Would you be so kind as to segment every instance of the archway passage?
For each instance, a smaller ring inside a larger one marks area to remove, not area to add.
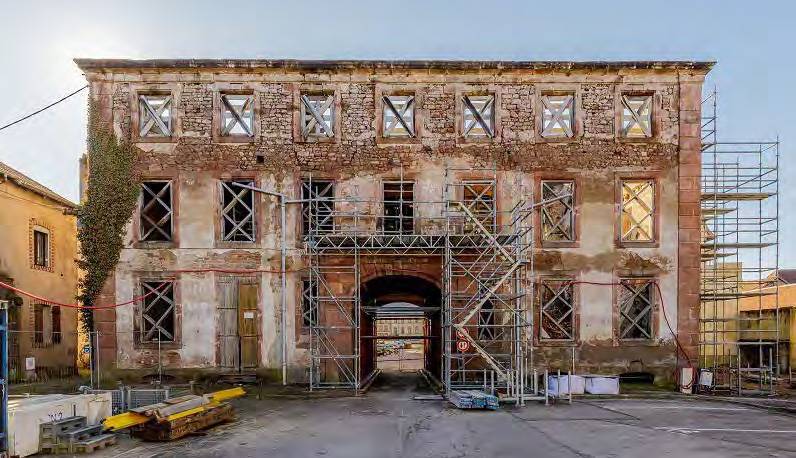
[[[442,349],[440,304],[442,298],[440,288],[431,281],[413,275],[387,275],[368,280],[361,285],[362,311],[360,322],[360,354],[361,374],[367,379],[377,368],[393,371],[424,369],[439,379]],[[394,358],[384,358],[385,353],[396,353]]]

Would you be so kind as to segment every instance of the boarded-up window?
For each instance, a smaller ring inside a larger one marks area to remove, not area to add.
[[[628,278],[620,280],[619,293],[619,302],[620,324],[619,334],[620,339],[652,339],[653,333],[653,280],[649,279]]]
[[[573,299],[574,287],[571,280],[561,279],[546,279],[541,281],[540,290],[540,305],[539,310],[540,321],[539,336],[540,340],[574,340],[574,303]]]
[[[318,289],[317,282],[313,281],[310,279],[304,279],[302,282],[302,323],[304,327],[316,326],[318,322],[318,308],[314,304],[318,294]]]
[[[413,190],[414,182],[410,181],[383,182],[383,203],[384,207],[383,228],[384,232],[395,234],[412,234],[414,231],[414,205]]]
[[[304,234],[306,235],[330,232],[334,230],[334,181],[303,180],[302,183],[302,222]]]
[[[141,283],[142,301],[141,316],[141,342],[175,342],[175,336],[176,312],[174,298],[174,285],[172,281],[145,281]]]
[[[478,340],[483,341],[487,343],[496,339],[498,335],[498,329],[495,325],[495,314],[494,307],[491,301],[487,300],[480,309],[478,315]]]
[[[543,110],[543,121],[542,136],[548,138],[566,138],[573,137],[574,133],[574,97],[571,93],[566,95],[542,95],[541,98]]]
[[[655,184],[653,180],[623,180],[621,184],[621,240],[628,242],[649,242],[655,240]]]
[[[168,241],[172,240],[172,224],[173,218],[172,187],[170,181],[146,181],[141,183],[140,218],[140,241]]]
[[[300,98],[301,102],[300,121],[302,137],[306,139],[312,137],[334,137],[334,118],[335,114],[334,105],[334,94],[302,94]]]
[[[542,203],[540,211],[542,226],[542,241],[568,242],[575,240],[575,220],[574,197],[575,185],[574,181],[544,180],[541,184]]]
[[[223,94],[220,96],[221,104],[221,125],[220,127],[222,136],[233,136],[254,137],[254,96],[250,94],[249,95],[231,94]]]
[[[256,237],[254,195],[252,190],[238,185],[238,184],[253,187],[254,182],[250,180],[237,180],[233,181],[221,181],[222,213],[222,241],[254,242]]]
[[[494,195],[495,183],[493,180],[473,180],[463,182],[462,186],[463,190],[463,203],[466,208],[481,225],[488,231],[493,231],[496,222],[495,201]],[[476,228],[466,224],[466,228],[467,232],[476,232]]]
[[[33,231],[33,249],[34,265],[40,267],[49,267],[50,262],[49,258],[50,246],[49,233],[43,230],[35,229]]]
[[[414,105],[415,97],[412,95],[386,95],[382,97],[383,107],[383,137],[415,137],[414,116]]]
[[[470,138],[476,138],[483,137],[490,138],[494,137],[495,107],[495,97],[493,93],[489,95],[463,95],[462,98],[463,111],[462,116],[462,136]]]
[[[653,99],[652,95],[622,95],[622,108],[621,131],[623,137],[630,138],[647,138],[652,137],[652,103]]]
[[[172,134],[172,97],[169,95],[139,95],[139,137],[170,137]]]

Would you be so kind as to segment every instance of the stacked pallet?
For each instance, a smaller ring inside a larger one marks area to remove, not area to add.
[[[451,391],[449,401],[458,408],[463,409],[482,409],[497,410],[499,407],[499,402],[498,397],[478,390],[457,390],[455,391]]]
[[[103,425],[87,425],[87,419],[83,416],[74,416],[41,424],[40,429],[40,451],[49,454],[80,454],[91,453],[95,451],[116,444],[116,438],[114,434],[103,433]]]

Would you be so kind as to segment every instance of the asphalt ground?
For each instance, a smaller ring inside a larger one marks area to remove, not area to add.
[[[95,453],[96,457],[327,457],[361,458],[386,457],[671,457],[796,457],[796,416],[730,402],[674,396],[670,399],[576,399],[571,406],[564,402],[549,406],[533,402],[524,407],[505,406],[498,411],[459,410],[442,400],[415,400],[414,395],[429,395],[429,390],[416,374],[384,372],[364,396],[299,399],[257,399],[250,397],[234,401],[239,420],[172,443],[147,443],[123,437],[118,445]]]

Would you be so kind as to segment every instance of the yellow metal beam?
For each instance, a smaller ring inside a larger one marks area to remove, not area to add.
[[[208,396],[211,400],[217,402],[221,402],[226,400],[244,396],[246,394],[245,390],[241,387],[237,387],[229,389],[223,390],[211,393]]]
[[[112,431],[116,431],[138,425],[148,422],[151,418],[141,414],[133,412],[127,412],[116,415],[106,418],[103,422],[104,429]]]
[[[207,397],[210,403],[201,406],[173,414],[168,416],[166,420],[171,421],[205,411],[208,408],[216,407],[220,403],[227,400],[243,396],[247,393],[241,386],[229,389],[223,390],[211,393]],[[103,421],[103,425],[106,430],[115,431],[146,423],[153,418],[139,413],[129,411],[124,413],[108,417]]]

